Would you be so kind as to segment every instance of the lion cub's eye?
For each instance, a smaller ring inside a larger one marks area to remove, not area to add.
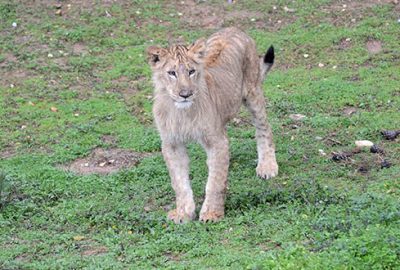
[[[174,71],[168,71],[167,73],[171,76],[176,77],[176,72]]]
[[[189,71],[189,76],[193,75],[195,72],[195,71],[196,70],[192,69],[190,70]]]

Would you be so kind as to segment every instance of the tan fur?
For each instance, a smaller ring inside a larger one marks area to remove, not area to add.
[[[208,178],[206,188],[206,195],[200,213],[200,221],[216,221],[224,217],[224,203],[229,163],[229,145],[225,127],[228,121],[238,113],[243,102],[252,114],[256,130],[258,158],[257,175],[263,178],[269,178],[277,175],[278,170],[271,130],[266,120],[265,101],[261,86],[265,74],[269,67],[262,62],[257,55],[255,44],[253,40],[243,32],[235,28],[226,28],[212,35],[206,40],[199,40],[189,47],[178,45],[167,48],[149,47],[147,51],[149,62],[152,68],[155,91],[155,100],[153,108],[154,118],[162,140],[162,152],[168,168],[173,188],[176,193],[176,209],[169,212],[168,217],[176,223],[188,221],[195,217],[195,205],[189,179],[189,160],[185,145],[188,141],[195,141],[201,144],[207,152]],[[182,94],[192,94],[185,99]],[[194,73],[189,75],[190,69]]]

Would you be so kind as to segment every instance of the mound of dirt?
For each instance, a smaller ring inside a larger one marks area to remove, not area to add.
[[[91,174],[109,174],[124,169],[130,168],[136,166],[143,158],[152,155],[149,153],[140,153],[131,151],[124,149],[120,149],[116,148],[108,149],[97,148],[92,151],[88,157],[78,159],[67,165],[60,166],[64,169],[75,173],[84,175]]]

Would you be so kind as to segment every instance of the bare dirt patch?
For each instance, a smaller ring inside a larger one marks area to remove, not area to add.
[[[350,107],[345,107],[342,112],[344,112],[342,113],[346,116],[350,116],[356,113],[357,112],[357,108],[349,106]]]
[[[91,247],[93,246],[83,246],[82,249],[84,250],[80,253],[84,256],[94,256],[104,254],[108,252],[108,251],[107,247],[103,246]]]
[[[276,30],[292,22],[297,18],[293,15],[282,16],[277,12],[272,11],[266,14],[256,11],[246,10],[241,7],[235,8],[236,4],[230,5],[226,3],[222,5],[213,5],[210,3],[205,3],[202,1],[189,1],[182,1],[182,3],[178,5],[174,3],[169,4],[170,6],[174,5],[178,12],[182,24],[187,27],[192,28],[214,29],[218,29],[222,27],[235,26],[239,26],[242,28],[246,28],[246,26],[250,26],[254,28]]]
[[[374,54],[376,54],[382,51],[382,43],[378,40],[371,39],[366,42],[366,47],[369,53]]]
[[[6,66],[11,65],[15,63],[16,61],[17,63],[17,58],[13,55],[15,54],[10,53],[6,53],[3,60],[0,60],[0,67],[8,67]]]
[[[117,143],[117,138],[113,137],[115,136],[107,135],[103,135],[102,138],[103,143],[113,146]]]
[[[173,252],[168,252],[170,251],[166,252],[165,251],[164,256],[166,256],[168,260],[169,261],[179,262],[181,259],[181,254]]]
[[[347,38],[344,38],[340,40],[338,45],[338,49],[341,50],[346,50],[350,48],[351,48],[352,44],[351,43],[351,39]]]
[[[87,46],[82,43],[76,43],[73,45],[72,46],[71,50],[73,55],[80,55],[87,54],[88,50]]]
[[[1,159],[5,159],[10,158],[16,155],[16,152],[14,148],[10,146],[8,146],[6,147],[0,151],[0,157]]]
[[[394,0],[373,0],[355,1],[348,0],[344,1],[332,1],[327,5],[321,7],[320,10],[325,13],[324,20],[330,22],[336,26],[352,26],[356,24],[360,20],[364,18],[369,16],[373,12],[372,8],[379,5],[390,4],[395,4]]]
[[[150,153],[139,153],[124,149],[120,149],[116,148],[108,149],[96,148],[90,153],[88,157],[78,159],[67,165],[60,166],[62,168],[71,171],[75,173],[84,175],[91,174],[109,174],[118,171],[122,169],[127,169],[136,166],[140,161],[142,159],[151,155]]]
[[[143,77],[140,78],[136,80],[133,80],[125,76],[122,76],[117,79],[112,80],[112,88],[114,89],[110,89],[111,91],[120,93],[123,97],[125,101],[129,101],[140,89],[140,84],[147,80],[147,78]]]

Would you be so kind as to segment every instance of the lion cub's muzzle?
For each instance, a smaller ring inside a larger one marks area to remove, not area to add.
[[[193,92],[191,90],[187,89],[183,89],[179,92],[179,96],[185,99],[186,99],[193,95]]]
[[[191,90],[187,89],[182,89],[179,93],[180,100],[179,101],[175,101],[175,106],[179,109],[186,109],[190,107],[193,103],[193,93]]]

